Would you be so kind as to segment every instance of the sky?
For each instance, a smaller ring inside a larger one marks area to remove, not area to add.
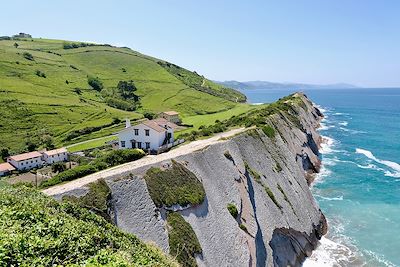
[[[129,47],[136,51],[169,61],[204,75],[213,80],[236,80],[240,81],[259,80],[278,82],[295,82],[319,84],[348,83],[366,87],[400,87],[400,1],[394,0],[251,0],[247,1],[231,0],[206,0],[202,1],[186,0],[159,0],[127,1],[119,0],[107,1],[49,0],[33,1],[1,1],[0,35],[12,35],[19,32],[27,32],[36,37],[67,40],[90,41]]]

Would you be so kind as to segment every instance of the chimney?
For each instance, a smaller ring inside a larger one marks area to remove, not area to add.
[[[126,118],[126,128],[132,127],[131,126],[131,124],[130,119]]]

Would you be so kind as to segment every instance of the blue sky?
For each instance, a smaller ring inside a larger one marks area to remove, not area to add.
[[[127,1],[61,0],[55,1],[5,1],[1,4],[0,35],[11,35],[17,32],[26,32],[38,37],[98,42],[130,47],[137,51],[170,61],[216,80],[265,80],[279,82],[298,82],[322,84],[342,82],[351,83],[361,86],[377,87],[382,86],[391,87],[400,86],[400,1],[380,0],[331,0],[229,1],[159,0]]]

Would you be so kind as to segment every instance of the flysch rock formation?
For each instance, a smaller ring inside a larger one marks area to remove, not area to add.
[[[327,223],[312,195],[309,188],[314,173],[319,172],[320,164],[318,149],[321,139],[316,130],[323,115],[304,94],[297,94],[303,104],[295,104],[289,112],[278,113],[266,118],[276,131],[275,137],[268,137],[259,129],[253,129],[212,145],[201,150],[173,158],[194,173],[204,186],[206,197],[202,204],[178,211],[191,226],[196,234],[202,248],[202,254],[196,256],[197,266],[300,266],[306,257],[310,256],[318,241],[327,231]],[[116,225],[146,241],[154,243],[167,253],[169,252],[168,233],[164,211],[155,206],[150,196],[143,176],[150,167],[166,167],[172,162],[168,160],[138,168],[118,176],[104,177],[111,190],[113,215]],[[239,212],[239,221],[232,217],[227,208],[228,203],[235,204]],[[232,158],[228,159],[224,154],[227,150]],[[78,194],[75,190],[64,194]],[[246,230],[241,229],[240,224],[245,225]],[[255,178],[254,172],[260,176]]]

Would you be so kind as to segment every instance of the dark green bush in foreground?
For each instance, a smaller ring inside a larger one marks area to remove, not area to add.
[[[160,207],[164,205],[167,206],[171,206],[177,204],[184,206],[189,205],[187,204],[196,205],[202,203],[205,197],[205,191],[202,184],[195,175],[182,165],[174,161],[173,160],[171,168],[163,170],[153,167],[149,169],[144,177],[145,178],[150,195],[156,206]]]
[[[81,166],[75,167],[74,169],[70,169],[59,174],[47,180],[42,182],[40,185],[42,187],[47,187],[58,184],[62,182],[69,181],[88,175],[96,172],[99,170],[93,165],[83,165]]]
[[[99,216],[87,210],[70,203],[61,203],[33,189],[29,189],[24,187],[14,188],[7,186],[1,186],[0,193],[0,266],[141,266],[178,266],[174,262],[165,256],[156,248],[145,244],[133,235],[125,233]]]
[[[186,222],[180,214],[176,212],[172,212],[167,214],[167,222],[170,227],[168,231],[170,251],[170,254],[175,257],[178,262],[184,267],[193,267],[197,265],[194,255],[197,254],[202,253],[202,249],[199,242],[197,237],[190,224]]]

